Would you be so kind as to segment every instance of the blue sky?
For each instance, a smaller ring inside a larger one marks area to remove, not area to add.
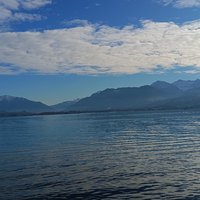
[[[21,96],[50,104],[87,96],[94,92],[107,88],[133,86],[138,86],[151,83],[156,80],[163,80],[172,82],[178,79],[194,79],[199,78],[200,56],[200,0],[0,0],[0,95],[9,94],[7,95]]]

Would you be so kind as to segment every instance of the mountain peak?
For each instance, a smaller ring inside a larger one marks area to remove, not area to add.
[[[37,113],[40,112],[44,112],[51,111],[51,108],[44,104],[40,102],[32,101],[21,97],[17,97],[6,95],[2,95],[4,96],[0,96],[0,112],[20,112],[24,111],[29,112],[33,112]]]
[[[184,91],[196,88],[200,88],[200,79],[192,80],[184,80],[178,79],[180,80],[176,81],[173,83],[172,84],[183,91]]]
[[[173,86],[169,83],[164,81],[157,81],[151,84],[151,86],[155,88],[158,88],[163,89]]]
[[[5,101],[10,101],[17,98],[17,97],[12,96],[8,95],[2,95],[4,96],[0,96],[0,101],[7,100]]]

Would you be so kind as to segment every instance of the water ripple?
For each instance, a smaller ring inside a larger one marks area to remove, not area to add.
[[[112,113],[107,113],[72,115],[45,116],[31,117],[5,118],[0,118],[0,199],[5,200],[9,200],[18,199],[22,200],[59,199],[84,199],[88,200],[113,199],[119,200],[126,199],[176,199],[191,200],[200,199],[200,112],[140,112],[136,113],[130,112],[114,112]]]

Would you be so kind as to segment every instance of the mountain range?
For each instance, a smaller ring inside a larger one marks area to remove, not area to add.
[[[88,97],[71,101],[66,101],[55,105],[49,106],[44,104],[44,103],[32,101],[24,98],[8,96],[9,95],[0,96],[0,113],[14,113],[18,112],[33,113],[44,113],[67,112],[88,112],[101,111],[124,110],[156,110],[179,109],[200,109],[200,79],[192,81],[179,80],[173,83],[169,83],[164,81],[157,81],[149,85],[138,87],[131,87],[112,89],[108,89],[95,93]]]

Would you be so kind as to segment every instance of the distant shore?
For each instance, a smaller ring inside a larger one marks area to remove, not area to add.
[[[162,112],[168,111],[172,112],[181,111],[200,111],[200,108],[183,108],[165,109],[153,109],[148,108],[150,109],[119,109],[107,110],[103,110],[85,111],[76,111],[52,112],[43,112],[39,113],[23,112],[0,112],[0,117],[13,117],[30,116],[35,116],[52,115],[61,115],[78,114],[95,113],[103,113],[120,112],[155,112],[157,111]]]

